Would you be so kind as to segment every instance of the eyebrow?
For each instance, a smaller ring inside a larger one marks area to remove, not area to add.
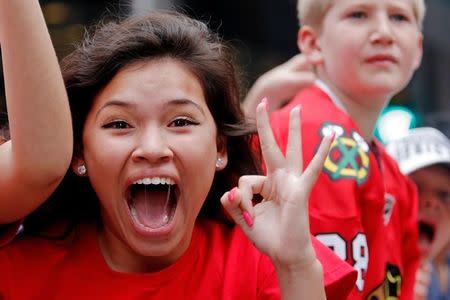
[[[181,99],[174,99],[170,100],[165,103],[164,103],[163,107],[176,106],[188,106],[192,105],[204,115],[205,115],[205,113],[202,107],[197,103],[189,99],[183,98],[179,98]],[[98,110],[96,114],[96,118],[97,118],[101,111],[107,108],[107,107],[114,106],[122,107],[126,109],[135,109],[136,105],[136,104],[119,100],[111,100],[106,103]]]
[[[179,106],[192,105],[196,108],[204,115],[205,115],[205,113],[202,107],[197,103],[189,99],[183,98],[179,98],[181,99],[173,99],[165,103],[164,106]]]
[[[106,103],[97,111],[96,116],[95,118],[97,119],[99,114],[105,109],[112,106],[116,106],[125,108],[129,109],[130,108],[134,108],[135,106],[134,104],[120,100],[111,100]]]

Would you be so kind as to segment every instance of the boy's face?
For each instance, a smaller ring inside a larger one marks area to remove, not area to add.
[[[439,254],[448,244],[450,240],[450,170],[444,166],[438,165],[435,165],[420,169],[410,174],[410,178],[416,183],[419,195],[419,220],[420,242],[420,247],[424,255],[432,258]]]
[[[311,53],[315,55],[313,61],[318,64],[319,77],[352,99],[361,99],[379,97],[384,98],[393,96],[405,86],[420,63],[422,52],[422,36],[415,18],[413,0],[336,0],[325,15],[320,29],[311,34],[315,36]],[[302,42],[300,37],[300,46]]]

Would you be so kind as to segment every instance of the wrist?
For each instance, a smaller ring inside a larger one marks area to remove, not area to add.
[[[275,269],[276,269],[277,273],[281,274],[282,273],[288,276],[301,276],[305,275],[310,276],[314,274],[322,275],[323,271],[322,266],[319,260],[315,256],[307,259],[301,259],[303,260],[293,263],[284,263],[273,261]]]

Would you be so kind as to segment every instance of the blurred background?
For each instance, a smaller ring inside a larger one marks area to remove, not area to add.
[[[205,21],[234,45],[238,51],[240,67],[243,72],[243,80],[244,92],[258,76],[273,67],[285,61],[298,52],[296,42],[298,23],[296,16],[296,0],[217,0],[213,1],[203,0],[104,0],[40,0],[58,56],[61,58],[72,50],[74,44],[80,40],[83,35],[85,26],[93,24],[105,15],[114,14],[137,14],[149,9],[159,8],[168,9],[175,7],[194,17]],[[396,96],[382,115],[376,132],[379,137],[388,139],[401,134],[410,127],[419,126],[435,126],[450,137],[450,36],[449,32],[450,0],[427,0],[427,14],[424,27],[424,57],[420,68],[407,88]],[[5,111],[3,88],[0,94],[0,111]]]

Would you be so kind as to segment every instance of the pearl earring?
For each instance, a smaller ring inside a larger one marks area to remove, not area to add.
[[[216,168],[220,168],[221,167],[223,162],[222,158],[218,158],[216,162]]]
[[[83,164],[79,166],[78,166],[77,170],[79,175],[82,176],[86,174],[87,170],[85,165]]]

